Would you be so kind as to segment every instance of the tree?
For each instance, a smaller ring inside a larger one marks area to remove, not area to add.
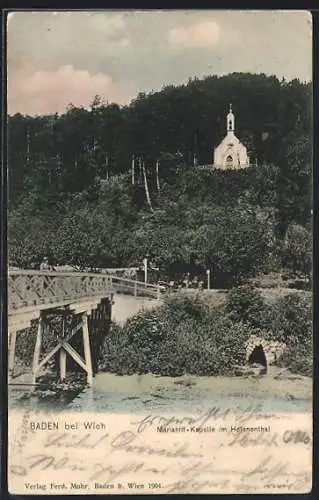
[[[312,265],[312,241],[311,234],[305,227],[295,224],[290,224],[285,235],[282,257],[282,262],[283,266],[292,271],[295,275],[300,273],[303,276],[310,276]]]

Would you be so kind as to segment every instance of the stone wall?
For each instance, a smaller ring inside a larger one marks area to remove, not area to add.
[[[276,341],[266,340],[263,338],[256,335],[251,335],[251,336],[246,343],[245,347],[246,349],[246,362],[248,363],[250,357],[256,347],[261,346],[263,349],[266,359],[268,365],[272,364],[285,352],[286,346],[284,343]]]

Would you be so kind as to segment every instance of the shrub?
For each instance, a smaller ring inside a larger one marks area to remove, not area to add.
[[[159,342],[163,339],[164,333],[162,327],[161,316],[160,312],[152,310],[147,311],[142,311],[133,316],[134,317],[128,319],[123,329],[123,334],[128,336],[128,341],[138,347],[144,348]]]
[[[308,342],[301,343],[297,346],[291,347],[287,350],[279,360],[277,364],[280,366],[288,366],[293,373],[297,373],[302,375],[311,377],[313,374],[313,349],[312,342]]]
[[[209,338],[213,340],[217,349],[217,356],[220,362],[220,374],[232,374],[236,365],[244,364],[246,354],[245,347],[245,343],[253,332],[253,330],[249,325],[242,322],[234,322],[230,315],[225,315],[222,310],[217,312],[217,314],[212,315],[211,320],[208,318],[210,327],[208,331]]]
[[[104,352],[105,359],[99,367],[117,373],[132,373],[135,367],[137,373],[151,373],[170,376],[179,376],[185,373],[195,375],[210,375],[233,374],[236,365],[243,363],[245,358],[245,342],[251,333],[250,328],[242,323],[234,323],[229,315],[225,315],[223,311],[219,309],[210,314],[198,298],[193,302],[191,298],[185,298],[178,297],[155,311],[145,311],[138,314],[127,322],[123,328],[116,327],[110,336],[106,338]],[[181,304],[180,308],[173,309],[173,305]]]
[[[99,365],[99,369],[104,371],[115,372],[122,375],[126,374],[130,375],[138,372],[138,359],[137,352],[134,348],[133,344],[129,343],[127,336],[123,335],[122,328],[114,322],[111,325],[109,334],[106,338],[103,348],[102,357]]]
[[[175,294],[166,298],[162,311],[167,320],[174,326],[178,325],[180,322],[185,320],[189,318],[192,318],[200,321],[203,316],[208,313],[208,307],[198,295],[193,296],[189,296],[184,293],[179,294]]]
[[[299,373],[306,376],[312,376],[313,366],[313,351],[312,338],[313,334],[312,323],[312,306],[311,301],[306,297],[300,297],[293,293],[279,299],[273,306],[271,329],[273,339],[286,343],[287,349],[283,356],[278,361],[279,366],[288,366],[292,372]]]
[[[285,235],[282,253],[282,264],[292,271],[293,275],[300,274],[304,276],[309,276],[311,271],[312,259],[312,243],[311,232],[301,225],[295,224],[290,224]]]
[[[308,344],[312,339],[312,304],[309,298],[296,295],[297,294],[289,294],[279,299],[272,305],[270,330],[271,330],[274,339],[285,343],[290,347],[294,347],[301,344]]]
[[[234,322],[241,321],[248,324],[254,328],[267,328],[269,317],[269,309],[264,299],[259,291],[250,284],[246,284],[236,288],[234,288],[228,293],[226,303],[226,308]]]

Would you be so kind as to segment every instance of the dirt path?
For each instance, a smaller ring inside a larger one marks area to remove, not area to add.
[[[142,297],[135,297],[127,295],[116,294],[114,297],[114,303],[112,306],[112,320],[120,324],[124,324],[126,320],[138,313],[139,311],[151,309],[159,306],[162,304],[162,300],[144,298]]]

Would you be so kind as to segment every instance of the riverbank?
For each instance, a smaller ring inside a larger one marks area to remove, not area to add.
[[[161,410],[165,411],[175,409],[189,412],[194,405],[203,408],[219,405],[224,407],[258,405],[269,411],[312,412],[312,378],[293,374],[287,370],[273,368],[267,375],[258,377],[250,376],[243,377],[219,376],[192,376],[186,375],[179,377],[158,376],[150,374],[121,376],[110,373],[99,373],[93,378],[93,388],[85,388],[84,378],[78,387],[72,382],[68,381],[58,388],[50,384],[34,391],[26,386],[20,386],[10,387],[10,407],[42,407],[55,408],[56,411],[66,409],[73,411],[121,412],[142,413],[146,411]]]
[[[175,412],[188,413],[199,407],[203,411],[207,411],[211,408],[216,407],[231,410],[235,408],[245,411],[250,407],[259,408],[262,412],[311,413],[312,409],[312,380],[306,377],[289,379],[287,373],[282,380],[269,376],[256,378],[250,377],[232,377],[222,376],[204,377],[200,376],[166,377],[147,374],[143,375],[119,376],[108,373],[100,373],[94,379],[93,387],[82,392],[67,406],[69,410],[79,412],[91,411],[99,413],[111,412],[116,413],[144,414],[156,411],[162,413]]]
[[[138,374],[121,376],[112,373],[100,372],[93,378],[93,390],[98,392],[125,393],[139,394],[143,393],[168,392],[175,392],[182,388],[190,394],[201,394],[205,396],[219,395],[237,397],[281,397],[285,399],[297,399],[312,400],[313,378],[294,374],[289,371],[274,367],[270,367],[267,375],[261,376],[192,376],[186,375],[178,377],[172,377],[149,374],[138,375]],[[30,384],[30,378],[28,374],[17,378],[13,386],[22,389]],[[62,390],[71,391],[69,379],[66,383],[60,385]],[[85,376],[81,376],[78,382],[84,387]]]
[[[181,387],[191,395],[201,395],[203,398],[216,396],[247,397],[279,397],[285,399],[297,399],[312,400],[312,378],[292,374],[287,371],[282,373],[279,369],[276,374],[259,377],[243,377],[209,376],[205,377],[197,376],[168,377],[149,374],[125,376],[120,376],[109,373],[98,373],[94,380],[94,390],[99,392],[124,393],[131,392],[132,394],[147,393],[154,393],[179,392]]]

